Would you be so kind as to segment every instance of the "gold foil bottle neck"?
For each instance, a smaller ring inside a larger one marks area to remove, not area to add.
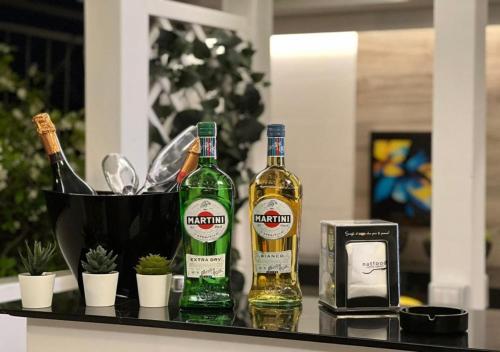
[[[177,181],[179,185],[186,176],[197,168],[199,159],[199,155],[201,150],[199,138],[196,138],[189,148],[187,156],[177,176]]]
[[[35,125],[45,150],[48,155],[51,155],[61,151],[60,145],[57,136],[55,127],[47,113],[42,113],[34,116],[32,120]]]
[[[200,142],[199,138],[197,137],[190,147],[188,151],[190,153],[200,154],[201,151]]]
[[[46,113],[36,114],[32,119],[37,129],[37,133],[40,134],[51,133],[55,133],[56,129],[50,118],[50,116]]]

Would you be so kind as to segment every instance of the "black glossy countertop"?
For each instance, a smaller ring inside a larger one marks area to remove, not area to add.
[[[257,309],[248,307],[245,297],[240,298],[235,311],[217,312],[191,312],[180,311],[175,303],[178,299],[178,295],[172,294],[170,308],[141,308],[136,300],[118,299],[114,307],[94,308],[85,306],[77,291],[54,295],[53,307],[45,309],[22,309],[20,301],[0,305],[0,313],[32,318],[129,325],[173,329],[190,330],[266,337],[337,344],[362,346],[414,351],[445,351],[468,350],[500,351],[500,310],[472,311],[469,317],[469,330],[467,334],[439,336],[417,335],[406,333],[399,328],[399,320],[397,315],[383,317],[370,315],[354,316],[338,316],[318,306],[317,297],[308,296],[304,297],[302,308],[288,309]]]

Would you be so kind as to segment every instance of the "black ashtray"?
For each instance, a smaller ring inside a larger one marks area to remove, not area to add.
[[[400,324],[402,329],[409,332],[416,333],[443,334],[462,333],[467,331],[468,327],[468,312],[462,309],[446,307],[428,306],[421,306],[419,307],[402,308],[400,311]]]

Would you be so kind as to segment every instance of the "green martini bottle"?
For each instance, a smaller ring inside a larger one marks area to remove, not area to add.
[[[201,122],[197,124],[200,143],[200,155],[198,168],[186,177],[180,185],[180,209],[184,254],[184,287],[179,306],[183,309],[231,308],[233,304],[230,288],[230,259],[234,204],[234,184],[228,175],[218,168],[216,153],[216,124],[212,122]]]

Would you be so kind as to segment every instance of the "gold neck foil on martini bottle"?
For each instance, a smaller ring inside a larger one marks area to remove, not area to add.
[[[41,140],[47,155],[52,155],[56,153],[61,152],[61,148],[59,142],[56,132],[56,129],[50,118],[50,116],[46,113],[42,113],[34,116],[32,120],[36,127],[39,136]]]

